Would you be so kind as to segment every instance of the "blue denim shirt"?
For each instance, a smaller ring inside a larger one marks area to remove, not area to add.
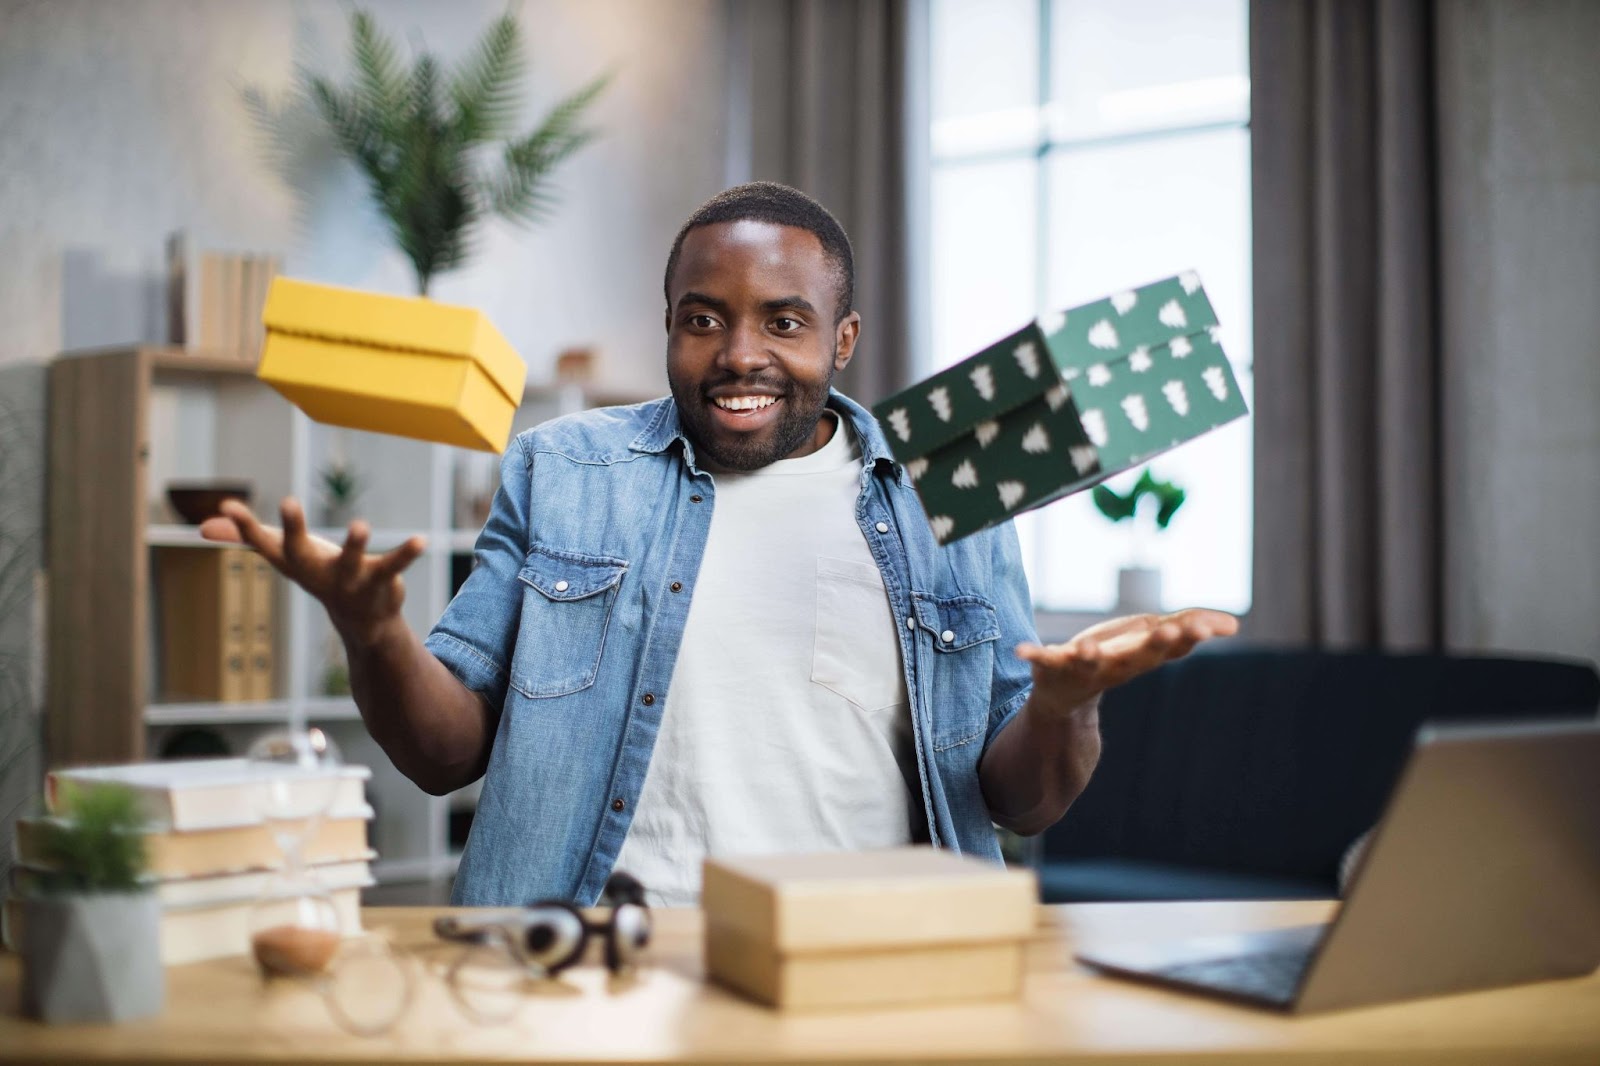
[[[453,902],[463,905],[515,905],[553,896],[589,905],[597,899],[628,831],[664,711],[716,499],[715,478],[698,467],[672,399],[599,410],[557,419],[517,436],[502,461],[502,484],[476,546],[476,566],[425,644],[464,684],[501,710],[482,793],[456,882]],[[942,548],[936,544],[910,481],[893,458],[872,415],[836,391],[828,402],[852,426],[862,447],[864,465],[855,518],[881,572],[896,619],[915,738],[923,807],[933,844],[999,861],[999,850],[976,770],[987,744],[1021,707],[1030,691],[1031,670],[1011,651],[1017,642],[1036,639],[1016,534],[1009,523]]]

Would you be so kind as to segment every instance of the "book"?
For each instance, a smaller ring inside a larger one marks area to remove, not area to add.
[[[1196,274],[1191,271],[1042,318],[970,357],[873,406],[897,460],[915,486],[938,543],[948,543],[1089,487],[1248,413],[1220,341],[1216,316]]]
[[[272,909],[257,913],[258,900],[197,907],[163,908],[160,920],[160,952],[163,965],[172,966],[218,958],[249,954],[252,925],[294,924],[297,900],[291,897],[269,904]],[[329,893],[344,937],[359,935],[362,929],[360,917],[360,887],[347,887]],[[5,900],[3,936],[7,947],[18,951],[27,917],[26,900],[12,895]]]
[[[162,878],[147,873],[145,880],[151,885],[163,908],[188,908],[254,901],[260,898],[280,875],[278,869],[261,869],[238,872]],[[369,862],[377,853],[369,849],[363,858],[343,861],[310,863],[305,867],[315,881],[330,892],[349,887],[363,888],[374,883]],[[13,868],[13,891],[24,896],[41,884],[50,868],[19,861]]]
[[[327,811],[365,810],[365,782],[371,777],[368,767],[348,765],[329,770],[303,770],[240,758],[148,762],[108,766],[56,769],[46,774],[45,797],[47,811],[55,814],[60,787],[69,782],[87,786],[109,782],[130,788],[142,797],[147,823],[180,831],[256,825],[265,821],[269,813],[282,818],[309,817]],[[270,783],[277,794],[269,810],[265,790]]]
[[[155,552],[155,576],[160,607],[162,660],[161,690],[168,699],[236,701],[248,698],[249,684],[246,617],[252,553],[246,550],[193,547],[160,547]]]
[[[982,1001],[1014,998],[1020,993],[1024,968],[1024,941],[1018,940],[793,955],[787,956],[724,927],[712,926],[706,936],[706,967],[718,980],[759,1001],[776,1007],[798,1010]]]
[[[281,868],[284,858],[273,828],[291,833],[304,831],[292,823],[273,827],[261,822],[230,827],[182,831],[156,826],[144,831],[149,875],[160,880],[207,877]],[[353,810],[340,809],[320,821],[316,831],[304,848],[304,858],[310,864],[346,862],[371,859],[367,828],[373,814],[372,808],[364,804]],[[15,826],[15,852],[18,863],[38,869],[49,869],[45,839],[51,825],[63,820],[48,816],[19,818]]]
[[[200,256],[201,278],[199,288],[199,308],[194,319],[198,324],[197,334],[186,337],[186,343],[207,355],[221,354],[225,349],[223,320],[225,300],[225,255],[207,251]]]
[[[277,578],[271,564],[257,553],[249,552],[246,559],[245,632],[244,644],[245,674],[243,698],[253,700],[271,700],[275,691],[276,599]]]

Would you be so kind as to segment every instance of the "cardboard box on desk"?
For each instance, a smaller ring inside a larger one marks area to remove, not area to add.
[[[1004,999],[1020,994],[1024,945],[1037,923],[1037,887],[1035,875],[925,846],[874,851],[720,859],[705,862],[702,895],[706,926],[706,965],[709,976],[765,1003],[789,1010]]]
[[[522,398],[526,380],[526,364],[481,312],[470,308],[309,283],[280,277],[273,281],[263,317],[267,335],[257,375],[318,422],[495,452],[504,451],[514,412]]]
[[[1191,272],[1118,294],[1033,323],[975,355],[874,406],[894,453],[914,482],[938,541],[944,544],[1089,487],[1248,412],[1217,336],[1217,320],[1197,276]]]

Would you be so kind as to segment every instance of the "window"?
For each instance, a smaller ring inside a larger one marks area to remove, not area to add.
[[[930,16],[931,312],[933,371],[965,357],[1034,317],[1192,268],[1199,271],[1221,322],[1223,342],[1247,401],[1252,400],[1247,14],[1246,0],[934,0]],[[1097,512],[1087,492],[1023,516],[1016,521],[1036,602],[1041,609],[1107,612],[1115,603],[1117,569],[1138,561],[1161,568],[1165,606],[1203,605],[1244,612],[1250,604],[1251,431],[1246,418],[1150,461],[1152,473],[1183,485],[1189,497],[1166,533],[1138,540],[1126,523],[1113,525]],[[1137,472],[1109,482],[1125,491]]]

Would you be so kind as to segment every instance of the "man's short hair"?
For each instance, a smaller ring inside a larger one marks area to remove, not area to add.
[[[775,182],[759,181],[736,186],[717,194],[694,212],[678,232],[671,249],[664,276],[663,288],[670,312],[670,281],[679,260],[683,243],[689,232],[703,226],[736,221],[758,221],[804,229],[816,236],[834,269],[836,297],[835,324],[842,320],[854,306],[854,270],[851,244],[841,225],[821,204],[797,189]]]

